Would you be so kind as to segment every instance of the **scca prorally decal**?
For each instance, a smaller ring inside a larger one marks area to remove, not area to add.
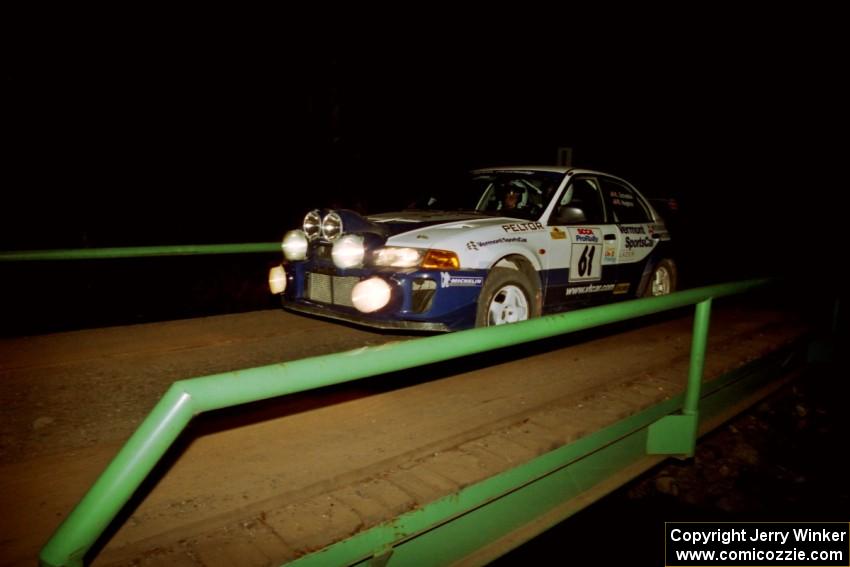
[[[501,225],[501,228],[506,232],[524,232],[537,231],[544,230],[544,226],[539,222],[529,222],[525,223],[517,223]]]
[[[446,272],[441,272],[441,288],[454,287],[478,287],[482,285],[483,281],[483,276],[453,276]]]
[[[633,239],[634,238],[625,237],[625,249],[640,248],[648,248],[654,246],[654,241],[650,238],[646,237]]]
[[[595,235],[592,229],[582,228],[578,228],[576,231],[575,241],[580,242],[599,242],[599,238]]]
[[[614,284],[592,284],[584,286],[572,287],[566,289],[566,295],[576,295],[611,291],[615,288]]]
[[[523,237],[502,237],[497,239],[485,241],[469,241],[466,245],[467,249],[472,250],[477,250],[480,248],[498,244],[516,242],[526,243],[527,239]]]
[[[646,234],[646,230],[645,230],[644,226],[619,226],[620,232],[624,234]]]

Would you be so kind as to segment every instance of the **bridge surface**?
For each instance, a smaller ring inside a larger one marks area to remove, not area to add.
[[[692,318],[691,310],[641,326],[642,321],[558,338],[530,345],[204,415],[197,419],[100,547],[94,565],[262,565],[283,563],[504,471],[682,392],[688,371]],[[0,498],[3,565],[32,565],[41,547],[172,382],[176,380],[407,339],[410,335],[379,334],[272,310],[231,315],[0,340]],[[707,381],[788,344],[808,329],[806,321],[792,313],[741,299],[719,302],[713,312],[705,377]]]

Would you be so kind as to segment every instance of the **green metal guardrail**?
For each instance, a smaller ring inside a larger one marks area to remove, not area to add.
[[[36,250],[12,251],[0,252],[0,262],[74,260],[103,259],[172,256],[280,252],[282,247],[279,242],[270,243],[250,243],[199,245],[179,245],[136,247],[123,247],[80,249]]]
[[[332,385],[542,339],[660,312],[697,304],[690,368],[682,415],[667,415],[654,424],[646,441],[647,453],[692,455],[698,420],[698,405],[712,299],[744,292],[767,285],[771,280],[757,279],[688,290],[665,296],[629,301],[534,319],[512,325],[475,329],[315,357],[289,362],[185,380],[174,383],[43,548],[40,555],[41,564],[50,567],[82,565],[85,555],[194,416],[205,412]],[[441,513],[437,507],[422,511],[432,520]],[[388,544],[374,541],[370,535],[369,544],[373,550]],[[666,408],[668,414],[677,408]],[[397,525],[392,531],[398,535]]]

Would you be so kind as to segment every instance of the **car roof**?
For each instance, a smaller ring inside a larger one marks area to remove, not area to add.
[[[499,171],[536,171],[556,173],[560,173],[564,174],[568,172],[586,174],[599,174],[608,175],[612,177],[617,176],[594,170],[564,166],[538,165],[518,165],[516,166],[501,166],[480,168],[473,170],[473,173],[479,173]]]

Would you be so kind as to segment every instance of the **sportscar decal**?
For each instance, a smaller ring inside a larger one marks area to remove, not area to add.
[[[484,241],[471,241],[467,242],[466,246],[468,250],[476,251],[481,248],[497,244],[516,242],[526,243],[527,239],[523,237],[502,237],[496,239]]]
[[[477,276],[454,276],[447,272],[440,272],[441,288],[456,287],[480,287],[483,283],[483,277]]]
[[[500,227],[506,232],[520,232],[539,231],[544,230],[543,224],[539,222],[527,222],[523,223],[519,223],[505,224]]]
[[[620,250],[620,260],[626,260],[639,261],[646,257],[655,246],[657,241],[649,236],[644,236],[632,237],[627,235],[624,236]]]
[[[626,236],[624,241],[624,245],[627,251],[633,248],[650,248],[654,246],[654,240],[648,237],[636,238],[631,238]]]

